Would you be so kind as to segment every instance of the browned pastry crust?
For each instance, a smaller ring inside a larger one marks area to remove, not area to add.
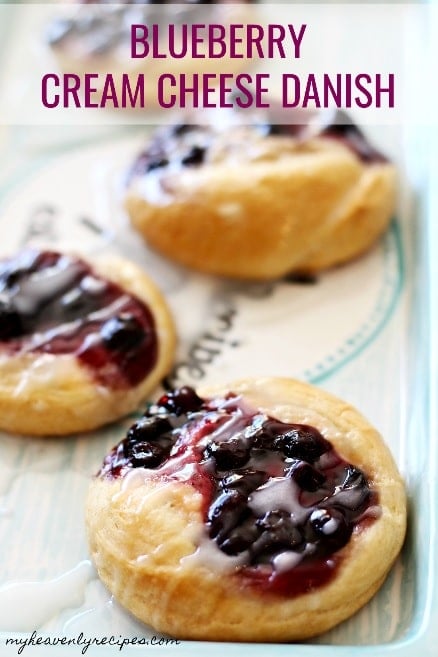
[[[176,170],[159,169],[142,176],[134,176],[126,194],[125,205],[132,223],[150,245],[171,259],[204,272],[239,278],[256,279],[272,279],[294,271],[314,272],[343,263],[366,251],[385,230],[395,209],[395,168],[388,162],[364,163],[348,148],[334,139],[317,137],[304,142],[292,137],[267,136],[259,137],[233,131],[224,141],[229,141],[218,155],[214,155],[199,167],[187,167]]]
[[[157,360],[152,370],[139,384],[127,389],[119,390],[99,385],[85,367],[80,364],[74,355],[43,354],[33,353],[12,355],[7,353],[0,353],[0,428],[9,432],[43,436],[67,434],[91,430],[115,420],[136,409],[141,401],[152,391],[171,366],[175,347],[175,334],[173,322],[166,303],[156,286],[140,268],[128,261],[117,257],[96,258],[92,265],[96,273],[116,283],[148,305],[154,317],[158,339],[158,353]]]
[[[285,641],[303,639],[323,632],[352,615],[370,599],[382,584],[403,543],[406,520],[406,504],[404,486],[390,453],[377,432],[357,411],[346,403],[310,385],[292,380],[271,378],[241,381],[228,386],[199,391],[204,396],[222,395],[230,390],[242,395],[249,404],[282,421],[308,423],[320,430],[341,456],[364,471],[378,495],[381,513],[377,519],[359,531],[354,531],[349,543],[342,549],[342,562],[334,581],[297,597],[267,594],[245,586],[213,561],[199,558],[198,546],[205,538],[202,522],[200,494],[189,484],[148,479],[135,470],[125,480],[97,478],[92,482],[87,501],[86,515],[91,554],[100,577],[121,604],[154,629],[180,638],[224,641]]]

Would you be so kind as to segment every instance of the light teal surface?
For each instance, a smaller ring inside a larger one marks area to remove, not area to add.
[[[245,647],[239,644],[221,645],[185,642],[175,647],[150,647],[146,649],[172,655],[203,655],[207,648],[210,655],[220,654],[239,655],[250,649],[253,656],[271,654],[279,655],[290,654],[317,657],[336,655],[373,655],[393,653],[405,657],[416,654],[428,656],[436,655],[438,604],[436,584],[436,520],[437,510],[436,443],[431,438],[436,427],[436,408],[430,401],[432,393],[436,392],[435,368],[431,365],[436,361],[436,286],[436,263],[432,257],[437,235],[436,225],[430,220],[436,201],[424,179],[423,186],[418,191],[419,200],[410,226],[400,231],[399,224],[394,224],[387,238],[388,247],[398,254],[400,272],[403,268],[401,241],[405,242],[408,254],[408,263],[405,275],[413,292],[410,302],[410,317],[408,343],[412,356],[408,361],[411,367],[405,374],[409,379],[409,421],[406,444],[406,475],[410,506],[409,532],[401,559],[376,598],[367,606],[366,614],[355,618],[310,643],[304,644],[266,646],[257,644]],[[28,162],[0,186],[0,209],[6,188],[8,193],[24,184],[28,175],[56,155],[52,153]],[[91,457],[84,450],[83,438],[71,438],[61,446],[52,444],[50,449],[59,452],[59,458],[67,464],[78,463],[78,459]],[[119,430],[116,424],[89,447],[98,459],[104,448],[117,440]],[[379,341],[379,335],[391,321],[392,305],[370,339],[361,345],[361,351],[367,352],[371,342]],[[394,591],[398,592],[400,607],[396,627],[388,638],[392,622],[391,606],[394,602]],[[417,158],[426,157],[427,149],[419,134],[415,142]],[[114,649],[89,647],[87,654],[115,654]],[[1,642],[6,636],[0,634],[0,656],[14,654],[15,648],[9,648],[3,654]],[[28,647],[25,653],[32,655],[44,654],[38,647]],[[142,648],[125,647],[122,654],[138,654]],[[355,367],[354,360],[361,355],[355,352],[344,366]],[[63,647],[63,654],[74,654],[78,647]],[[400,276],[396,294],[393,298],[394,305],[400,293],[402,277]],[[53,654],[59,653],[60,648],[51,648]],[[424,174],[425,166],[421,161],[420,169]],[[324,379],[331,379],[328,371]]]
[[[409,410],[407,414],[405,472],[410,504],[409,531],[399,566],[402,575],[399,596],[401,611],[395,634],[388,640],[387,635],[391,620],[390,602],[396,573],[393,572],[372,607],[366,623],[354,622],[345,624],[311,643],[287,645],[194,643],[186,642],[173,648],[155,647],[127,647],[120,653],[116,650],[90,647],[85,654],[99,656],[154,654],[185,657],[250,655],[256,657],[269,655],[301,657],[361,657],[394,655],[398,657],[436,657],[438,653],[438,575],[437,571],[438,481],[438,416],[438,257],[438,193],[433,188],[438,170],[438,147],[436,132],[418,129],[407,145],[411,171],[419,180],[416,186],[418,198],[411,226],[400,232],[399,224],[393,224],[388,240],[395,240],[397,252],[401,253],[401,242],[405,242],[409,255],[405,272],[400,258],[400,278],[394,304],[399,298],[403,277],[407,279],[411,294],[407,342],[409,351],[408,366],[406,373]],[[29,175],[55,156],[57,150],[24,160],[15,155],[16,147],[22,153],[25,134],[20,128],[8,134],[1,157],[17,157],[17,166],[8,172],[7,179],[0,178],[0,210],[3,196],[23,183]],[[35,647],[24,649],[23,654],[37,657],[79,655],[81,650],[75,646],[61,648]],[[67,462],[85,449],[83,439],[71,438],[60,448]],[[361,352],[367,350],[391,322],[392,307],[366,341],[361,341]],[[117,436],[117,425],[89,447],[96,457],[102,453],[102,444],[111,444]],[[0,637],[0,657],[18,654],[16,647],[6,648],[4,632]],[[327,369],[319,379],[317,373],[309,373],[309,378],[316,382],[330,383],[330,376],[336,374]],[[78,135],[74,142],[88,141],[88,136]],[[359,356],[356,350],[351,359]]]

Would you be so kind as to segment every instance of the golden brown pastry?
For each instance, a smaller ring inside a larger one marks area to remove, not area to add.
[[[182,125],[157,131],[133,166],[126,195],[125,205],[132,223],[150,245],[168,257],[190,267],[206,272],[232,277],[252,279],[272,279],[293,272],[315,272],[348,261],[368,249],[385,230],[394,211],[395,195],[395,168],[385,158],[368,144],[360,131],[351,124],[327,126],[318,134],[307,139],[306,125],[212,126]]]
[[[165,394],[128,432],[127,436],[110,452],[89,491],[86,513],[90,548],[99,576],[122,605],[156,630],[179,638],[227,641],[285,641],[303,639],[323,632],[355,613],[381,586],[403,543],[406,519],[405,488],[392,458],[380,435],[356,410],[344,402],[308,384],[282,378],[261,378],[196,392],[188,387]]]
[[[134,410],[166,373],[172,362],[175,340],[173,323],[165,302],[155,285],[136,265],[116,257],[96,258],[92,265],[77,257],[52,251],[28,249],[0,262],[0,428],[11,432],[39,435],[59,435],[89,430],[114,420]]]

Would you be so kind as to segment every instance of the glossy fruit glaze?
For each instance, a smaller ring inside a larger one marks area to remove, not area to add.
[[[124,476],[133,468],[146,468],[149,476],[161,480],[189,482],[202,494],[204,520],[208,536],[223,553],[238,560],[238,577],[243,584],[283,595],[298,595],[328,582],[333,578],[342,560],[341,548],[347,545],[353,532],[361,531],[376,515],[377,494],[373,492],[366,476],[360,469],[345,461],[315,427],[301,424],[285,423],[247,406],[245,401],[231,393],[222,399],[202,400],[192,388],[184,387],[164,395],[129,430],[126,437],[108,454],[99,475],[110,478]]]
[[[116,284],[97,275],[87,263],[78,258],[52,251],[42,251],[27,249],[8,259],[0,262],[0,352],[12,355],[27,353],[72,354],[85,366],[97,382],[114,389],[127,388],[141,382],[156,364],[158,345],[154,319],[150,309],[141,301]]]
[[[223,139],[223,134],[212,125],[202,125],[182,123],[177,125],[159,130],[154,134],[144,150],[140,153],[135,161],[129,174],[129,179],[138,175],[143,175],[155,170],[164,170],[169,167],[199,167],[208,161],[210,151],[219,139]],[[326,125],[322,124],[320,130],[313,136],[337,141],[347,147],[364,163],[369,165],[387,162],[387,158],[374,147],[359,127],[355,125],[346,113],[338,112],[335,116],[335,121]],[[252,133],[257,140],[261,137],[287,137],[305,141],[308,125],[304,122],[305,114],[303,114],[303,119],[300,114],[300,123],[255,123],[247,135],[247,143],[250,143]],[[234,128],[230,128],[230,141]],[[309,121],[312,115],[308,114]]]

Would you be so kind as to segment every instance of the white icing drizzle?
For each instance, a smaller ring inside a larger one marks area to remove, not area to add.
[[[323,524],[322,528],[322,532],[326,535],[330,535],[336,531],[339,525],[339,521],[332,517],[327,522]]]
[[[99,294],[103,292],[107,286],[107,284],[104,280],[100,280],[91,275],[87,275],[81,280],[80,286],[83,290],[91,294]]]
[[[80,270],[79,265],[62,257],[55,266],[45,268],[40,271],[33,273],[20,283],[19,288],[17,293],[13,295],[14,300],[14,304],[18,311],[23,314],[34,314],[36,310],[45,300],[49,300],[56,294],[72,285]],[[65,260],[67,264],[65,266],[61,266]]]
[[[273,562],[274,569],[279,573],[288,571],[298,565],[302,559],[305,554],[293,551],[286,551],[282,552],[274,557]]]
[[[237,556],[231,556],[226,554],[219,549],[214,541],[210,540],[208,536],[204,535],[198,542],[198,547],[194,553],[181,559],[180,563],[182,567],[204,566],[210,570],[217,573],[230,573],[236,570],[247,562],[248,556],[247,551],[241,553]]]
[[[144,484],[147,479],[151,477],[153,471],[142,468],[133,468],[122,478],[121,487],[119,492],[115,494],[114,499],[116,499],[122,494],[126,492]]]
[[[340,490],[334,493],[330,500],[347,508],[352,509],[356,508],[360,502],[363,496],[363,492],[361,488],[350,488],[352,489],[345,488],[347,489]]]
[[[274,509],[278,509],[287,511],[291,513],[297,523],[303,522],[309,514],[310,510],[303,507],[299,501],[299,490],[297,486],[291,478],[276,477],[272,479],[251,494],[249,498],[249,506],[254,512],[256,516],[261,516]]]
[[[32,352],[51,340],[56,337],[76,332],[80,328],[83,323],[83,319],[78,319],[70,322],[66,322],[56,326],[51,330],[49,329],[40,333],[34,333],[21,351],[24,352]],[[122,295],[110,304],[88,315],[88,322],[102,322],[118,314],[123,307],[129,300],[128,295]],[[100,342],[101,338],[99,332],[88,334],[82,344],[82,350],[93,345],[94,342]]]
[[[115,497],[126,493],[153,478],[159,480],[144,497],[151,503],[151,496],[158,504],[160,495],[166,495],[166,487],[173,482],[192,482],[198,468],[198,460],[194,452],[212,441],[218,443],[240,433],[249,435],[259,429],[268,417],[261,412],[255,416],[252,408],[246,409],[240,398],[233,397],[227,400],[211,400],[210,413],[215,419],[220,410],[230,407],[234,410],[227,420],[214,431],[210,432],[200,440],[186,443],[186,451],[178,456],[173,456],[157,469],[136,468],[127,473],[123,479],[120,490]],[[268,511],[279,510],[288,511],[297,525],[302,525],[315,510],[314,506],[304,507],[300,501],[301,489],[291,477],[277,476],[273,473],[278,470],[278,454],[273,453],[268,456],[263,452],[263,470],[270,470],[271,477],[268,482],[256,489],[248,498],[248,506],[257,518],[263,517]],[[196,522],[188,525],[186,529],[193,544],[197,546],[193,553],[181,559],[180,568],[205,566],[212,571],[220,573],[231,573],[250,563],[250,552],[247,550],[235,556],[228,555],[219,548],[216,542],[210,539],[205,524]],[[318,547],[312,543],[306,543],[298,550],[286,549],[273,556],[271,566],[278,573],[284,573],[294,568],[304,559],[314,554]],[[345,507],[353,509],[360,503],[363,493],[361,489],[343,489],[339,485],[332,496]],[[323,469],[336,466],[339,462],[339,455],[330,451],[318,458],[318,466]],[[321,526],[321,532],[328,537],[339,529],[339,521],[334,517],[330,517]],[[154,565],[155,557],[163,546],[159,546],[152,554],[138,556],[136,560],[140,564]],[[376,516],[380,507],[371,507],[370,512],[362,515]],[[252,457],[246,467],[257,467],[257,458]],[[326,514],[325,509],[315,509],[323,518]],[[253,422],[248,427],[248,416]]]
[[[73,569],[54,579],[45,581],[11,583],[0,588],[0,607],[2,611],[0,618],[0,630],[12,632],[29,632],[39,628],[49,621],[63,609],[79,607],[84,601],[86,585],[95,574],[90,561],[86,560],[76,565]]]
[[[228,440],[244,429],[245,429],[247,421],[239,408],[235,414],[231,415],[229,420],[222,424],[215,430],[207,435],[197,443],[203,446],[211,442],[217,442],[217,443]]]

